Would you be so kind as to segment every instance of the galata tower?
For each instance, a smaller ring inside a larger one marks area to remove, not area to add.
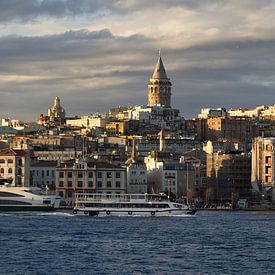
[[[162,61],[161,56],[160,49],[159,52],[157,63],[155,67],[154,72],[148,84],[148,106],[153,106],[160,105],[166,107],[171,107],[171,87],[172,85],[169,78],[168,78]]]

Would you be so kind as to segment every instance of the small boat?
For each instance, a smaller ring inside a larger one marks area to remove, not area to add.
[[[196,210],[186,205],[170,201],[168,197],[164,194],[114,194],[92,193],[75,193],[75,206],[73,210],[73,215],[96,216],[130,216],[134,215],[143,216],[163,216],[186,215],[190,215],[195,214]]]
[[[27,187],[23,186],[17,187],[9,186],[8,184],[0,185],[0,211],[53,211],[59,208],[60,202],[60,196],[49,195],[43,194],[41,189],[36,187]]]

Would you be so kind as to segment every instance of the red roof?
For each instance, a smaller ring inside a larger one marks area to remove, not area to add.
[[[0,150],[0,156],[24,156],[28,153],[24,150],[12,149],[2,149],[4,150]]]

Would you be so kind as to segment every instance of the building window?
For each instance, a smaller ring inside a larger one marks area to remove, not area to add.
[[[107,172],[107,178],[112,178],[112,172]]]
[[[8,171],[9,174],[12,174],[12,168],[9,168]]]
[[[64,178],[64,172],[59,172],[59,176],[60,178]],[[43,172],[45,171],[41,171]],[[43,173],[43,174],[44,174],[45,173]]]
[[[97,187],[100,188],[102,188],[102,181],[98,181],[97,183]]]
[[[37,176],[39,176],[39,170],[37,170],[36,173]]]
[[[93,178],[93,172],[88,172],[88,176],[89,178]]]
[[[116,172],[116,178],[120,178],[121,177],[121,173],[120,172]]]
[[[68,198],[72,198],[72,191],[68,191]]]
[[[0,163],[5,163],[5,160],[4,159],[0,159]]]
[[[70,170],[68,173],[68,178],[72,178],[72,172]]]
[[[78,172],[78,178],[83,178],[83,172]]]
[[[63,191],[59,191],[59,196],[63,198]]]
[[[18,168],[18,175],[21,176],[22,174],[22,169],[20,168]]]
[[[12,159],[8,159],[7,163],[8,161],[8,164],[12,164],[13,162],[13,160]]]
[[[55,171],[53,169],[51,172],[52,177],[55,177]]]
[[[64,187],[64,181],[59,181],[59,187]]]
[[[116,188],[120,188],[121,186],[121,185],[120,181],[117,181],[116,184]]]
[[[77,187],[83,187],[83,182],[82,181],[78,181],[77,185],[79,186]]]
[[[4,174],[4,168],[1,168],[0,171],[1,174]]]
[[[266,156],[265,159],[265,163],[270,164],[272,164],[272,157],[270,156]]]
[[[267,144],[266,147],[266,151],[272,151],[273,149],[271,144]]]
[[[272,184],[272,180],[271,176],[266,176],[265,179],[266,183],[270,184],[271,182]]]
[[[107,188],[111,188],[112,186],[112,182],[111,181],[107,181]]]
[[[102,172],[97,172],[97,176],[98,178],[102,178]]]
[[[72,187],[72,181],[68,181],[68,187]]]
[[[88,181],[88,187],[92,188],[93,186],[93,181]]]
[[[22,158],[18,159],[18,165],[21,166],[22,166],[22,159],[20,159]]]
[[[49,170],[46,171],[46,176],[49,176]]]

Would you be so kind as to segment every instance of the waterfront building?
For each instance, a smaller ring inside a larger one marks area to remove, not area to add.
[[[29,185],[30,177],[30,156],[29,151],[25,150],[6,149],[0,150],[0,179],[9,182],[14,186],[19,185]]]
[[[187,195],[187,189],[192,189],[195,185],[195,171],[193,165],[189,163],[181,163],[177,160],[174,160],[169,157],[170,154],[159,152],[153,152],[143,159],[147,167],[149,191],[153,193],[167,192],[172,193],[177,197],[180,198]]]
[[[219,151],[217,152],[207,153],[206,158],[206,175],[208,179],[208,185],[205,196],[207,201],[211,200],[222,204],[226,202],[232,202],[232,199],[236,200],[238,198],[249,198],[251,195],[252,186],[251,185],[251,156],[252,155],[237,151]]]
[[[56,178],[56,192],[67,204],[71,204],[74,198],[74,192],[100,193],[115,194],[121,194],[126,193],[127,184],[126,169],[109,163],[83,159],[75,159],[62,163],[57,167]]]
[[[58,162],[56,161],[33,161],[35,162],[31,163],[30,170],[30,185],[33,186],[44,188],[49,188],[47,189],[55,190],[55,183],[56,169]]]
[[[254,190],[262,192],[263,197],[272,200],[274,203],[275,199],[275,187],[274,189],[275,181],[275,137],[258,137],[253,140],[252,149],[252,164],[251,179],[252,185]]]
[[[134,163],[130,163],[127,167],[127,193],[134,194],[142,194],[147,193],[148,189],[147,182],[147,169],[145,164],[141,162],[132,162]]]

